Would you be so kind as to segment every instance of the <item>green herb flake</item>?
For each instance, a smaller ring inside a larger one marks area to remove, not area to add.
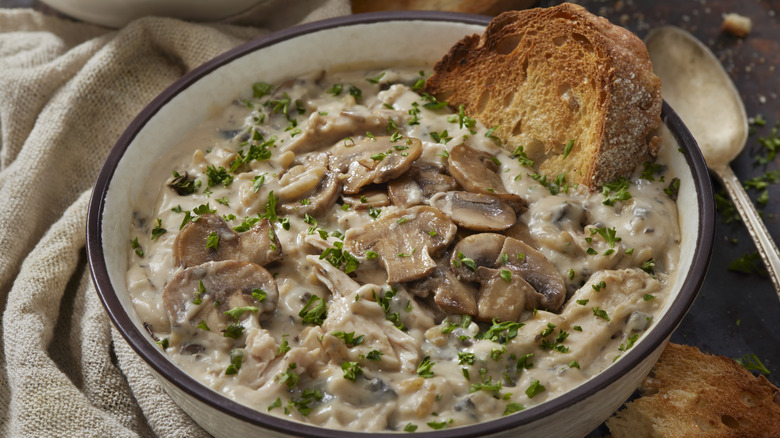
[[[572,139],[570,139],[567,143],[565,147],[563,157],[562,155],[562,160],[564,160],[567,158],[571,151],[574,144],[574,140]]]
[[[430,356],[425,356],[422,361],[419,365],[417,369],[417,374],[424,378],[431,378],[435,376],[432,369],[435,363],[430,361]]]
[[[225,371],[225,375],[232,375],[237,374],[241,367],[244,354],[243,350],[237,349],[233,349],[230,353],[230,363]]]
[[[306,304],[299,313],[298,316],[302,318],[303,324],[316,325],[322,325],[327,316],[327,308],[326,301],[318,296],[312,295]]]
[[[167,232],[167,230],[163,228],[162,227],[162,222],[160,218],[157,218],[157,224],[153,230],[152,229],[151,238],[153,240],[155,240]]]
[[[528,397],[531,398],[545,391],[545,387],[541,384],[540,384],[539,380],[534,379],[531,384],[526,390],[525,392]]]
[[[757,371],[764,374],[769,375],[770,371],[766,367],[759,359],[756,355],[752,353],[748,353],[739,358],[734,360],[746,369],[750,371]]]
[[[525,408],[522,404],[514,402],[509,402],[506,406],[504,411],[502,415],[505,416],[524,410]]]
[[[611,321],[606,311],[598,307],[594,307],[593,309],[592,307],[593,315],[599,318],[603,319],[607,321]]]
[[[348,380],[355,382],[358,376],[363,374],[363,371],[359,363],[360,362],[352,362],[346,361],[341,363],[341,367],[343,371],[343,377]]]
[[[418,426],[412,423],[407,423],[404,428],[403,430],[406,432],[415,432],[418,428]]]
[[[212,250],[216,251],[218,250],[219,242],[219,236],[216,232],[212,232],[207,236],[206,241],[206,248],[209,249],[214,249]]]

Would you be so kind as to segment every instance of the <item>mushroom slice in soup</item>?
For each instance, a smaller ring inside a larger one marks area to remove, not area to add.
[[[564,279],[551,263],[538,251],[516,239],[493,233],[481,233],[466,237],[456,244],[450,260],[453,270],[461,280],[480,283],[480,288],[477,296],[478,318],[487,321],[496,318],[503,320],[517,320],[522,310],[545,309],[555,312],[559,311],[565,299],[566,289]]]
[[[391,137],[387,136],[377,137],[361,137],[354,142],[341,142],[334,146],[329,164],[330,169],[341,173],[340,179],[343,184],[343,191],[347,194],[356,194],[366,185],[384,183],[399,177],[409,170],[412,164],[422,153],[422,144],[419,139],[408,137]]]
[[[495,157],[485,152],[474,149],[464,144],[460,144],[452,148],[448,156],[449,172],[456,181],[466,190],[470,192],[492,195],[512,204],[520,212],[524,211],[527,206],[526,202],[516,194],[508,193],[498,173],[498,164],[494,161]]]
[[[259,318],[272,314],[278,301],[278,289],[272,274],[262,267],[253,263],[234,261],[216,261],[203,264],[185,269],[176,274],[166,285],[163,291],[163,302],[173,326],[186,324],[197,325],[203,320],[211,331],[221,331],[237,321],[241,321],[247,318]]]
[[[406,208],[416,205],[422,204],[424,200],[429,198],[440,192],[445,192],[457,189],[457,183],[450,175],[445,174],[445,166],[438,163],[426,161],[417,160],[412,165],[408,172],[399,178],[388,183],[388,195],[395,205]]]
[[[337,115],[322,115],[314,111],[309,118],[303,131],[292,140],[281,147],[281,151],[292,151],[296,153],[301,153],[313,151],[329,146],[348,137],[362,135],[367,132],[378,133],[383,132],[391,121],[398,125],[403,124],[405,113],[393,110],[380,110],[372,111],[362,106],[357,106],[344,111]]]
[[[392,284],[420,279],[434,271],[437,265],[430,255],[448,246],[458,229],[447,216],[437,209],[429,206],[416,206],[411,208],[384,215],[380,219],[361,227],[348,230],[345,236],[344,248],[356,255],[365,256],[368,251],[375,252],[379,261],[383,264],[387,272],[388,282]]]
[[[281,176],[279,183],[281,187],[275,192],[282,204],[278,207],[283,214],[296,214],[300,216],[307,214],[318,216],[324,214],[336,201],[341,190],[341,185],[336,174],[327,168],[328,154],[322,153],[309,157],[301,164],[294,166]]]
[[[231,260],[251,262],[261,266],[280,259],[282,254],[280,242],[269,220],[265,218],[257,222],[247,231],[239,233],[232,229],[222,217],[216,214],[204,214],[197,221],[188,223],[180,230],[175,239],[173,247],[173,253],[175,264],[185,268],[195,266],[210,261]]]
[[[501,231],[513,226],[518,219],[514,209],[507,203],[493,196],[462,191],[450,191],[434,195],[430,200],[431,204],[446,214],[459,226],[476,231]]]

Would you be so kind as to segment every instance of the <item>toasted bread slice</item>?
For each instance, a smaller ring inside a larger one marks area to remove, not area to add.
[[[704,354],[694,347],[669,343],[650,375],[644,380],[640,389],[645,395],[629,403],[605,422],[614,438],[672,437],[780,437],[780,391],[763,376],[756,377],[733,360],[725,357]]]
[[[425,90],[456,109],[463,105],[467,114],[491,128],[497,127],[494,133],[510,152],[521,146],[540,172],[552,179],[565,172],[566,182],[597,188],[622,176],[628,176],[635,167],[656,153],[658,141],[654,134],[660,124],[661,99],[661,82],[654,73],[644,43],[632,33],[590,13],[580,6],[565,3],[555,7],[506,12],[496,17],[488,26],[484,34],[467,36],[456,44],[436,65],[432,76],[428,79]]]

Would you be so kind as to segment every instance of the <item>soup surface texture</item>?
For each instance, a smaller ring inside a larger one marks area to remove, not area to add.
[[[136,313],[173,362],[212,390],[268,414],[331,428],[364,431],[419,431],[457,427],[512,414],[557,397],[605,369],[641,339],[669,298],[672,276],[678,264],[680,235],[674,189],[676,180],[660,159],[597,192],[540,176],[520,147],[512,152],[502,149],[492,130],[418,91],[426,74],[416,69],[390,69],[358,72],[320,72],[272,86],[262,83],[186,136],[151,171],[133,216],[127,280]]]

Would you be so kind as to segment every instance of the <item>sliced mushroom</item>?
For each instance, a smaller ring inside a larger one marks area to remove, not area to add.
[[[451,271],[445,270],[442,279],[435,290],[434,300],[438,307],[447,313],[463,315],[477,316],[478,310],[476,296],[477,292],[471,285],[459,281]]]
[[[173,255],[175,264],[185,268],[195,266],[210,261],[231,260],[251,262],[262,266],[281,258],[281,245],[268,219],[263,219],[254,224],[250,230],[240,234],[233,230],[222,217],[216,214],[204,214],[197,221],[188,223],[180,230],[175,239],[173,247]],[[207,246],[212,232],[216,237],[215,244]]]
[[[424,200],[429,198],[438,193],[453,190],[457,188],[457,183],[453,178],[445,173],[445,167],[437,163],[425,161],[417,160],[413,164],[407,173],[395,180],[391,181],[388,185],[388,194],[395,205],[406,208],[416,205],[422,204]]]
[[[392,110],[383,110],[371,111],[363,107],[357,106],[349,110],[343,111],[337,115],[328,115],[324,116],[315,111],[310,116],[303,132],[281,147],[281,151],[292,151],[298,153],[308,152],[333,145],[347,137],[361,135],[367,132],[378,133],[384,132],[391,120],[399,125],[403,123],[405,113]]]
[[[336,174],[327,168],[328,154],[323,153],[313,155],[300,164],[289,169],[280,179],[280,187],[275,193],[282,204],[278,208],[283,214],[297,214],[301,216],[307,214],[318,216],[325,213],[335,202],[338,197],[341,187]]]
[[[391,204],[386,191],[378,189],[374,189],[372,190],[364,190],[354,195],[342,195],[342,200],[356,210],[361,210],[368,209],[371,207],[383,207]]]
[[[489,194],[511,203],[520,212],[524,211],[527,206],[526,202],[518,196],[507,191],[498,173],[498,165],[492,160],[496,158],[485,152],[474,149],[464,144],[460,144],[451,149],[448,160],[450,173],[453,177],[465,190],[475,193]]]
[[[534,308],[547,309],[556,313],[564,303],[566,289],[565,280],[552,263],[542,254],[537,250],[523,242],[513,238],[507,238],[501,251],[502,254],[507,254],[507,266],[519,272],[523,277],[537,292],[529,303]]]
[[[545,309],[555,312],[559,311],[565,299],[566,290],[564,279],[551,263],[539,252],[526,244],[516,239],[493,233],[481,233],[469,236],[461,240],[454,248],[450,261],[454,273],[462,280],[480,283],[480,290],[477,296],[478,318],[486,321],[495,318],[504,319],[512,315],[519,317],[523,309]]]
[[[510,271],[508,275],[500,269],[493,269],[482,266],[477,269],[477,274],[480,284],[478,303],[477,319],[484,321],[491,321],[495,319],[502,321],[518,321],[523,310],[528,307],[526,300],[535,294],[534,288],[519,275]]]
[[[518,220],[514,209],[510,205],[491,195],[459,191],[449,191],[434,195],[430,200],[431,204],[446,214],[458,225],[476,231],[500,231],[511,227]]]
[[[437,265],[430,255],[445,247],[452,241],[457,228],[449,218],[437,209],[427,206],[418,206],[384,215],[379,219],[362,227],[348,230],[345,236],[344,248],[355,255],[364,256],[369,251],[375,252],[379,261],[384,265],[388,275],[388,283],[404,282],[419,279],[431,273]]]
[[[182,270],[167,283],[163,291],[163,302],[173,325],[190,324],[194,326],[204,320],[210,331],[220,331],[239,320],[251,317],[258,318],[272,314],[278,301],[278,290],[273,276],[265,269],[256,264],[236,261],[209,262]],[[258,312],[248,309],[236,318],[224,312],[241,307],[256,307]]]
[[[363,137],[353,142],[341,142],[334,146],[329,165],[331,170],[343,173],[340,177],[343,184],[343,191],[347,194],[355,194],[359,192],[361,187],[371,184],[385,183],[402,175],[410,168],[412,164],[422,153],[422,144],[417,138],[403,137],[395,141],[389,136],[381,137]]]

